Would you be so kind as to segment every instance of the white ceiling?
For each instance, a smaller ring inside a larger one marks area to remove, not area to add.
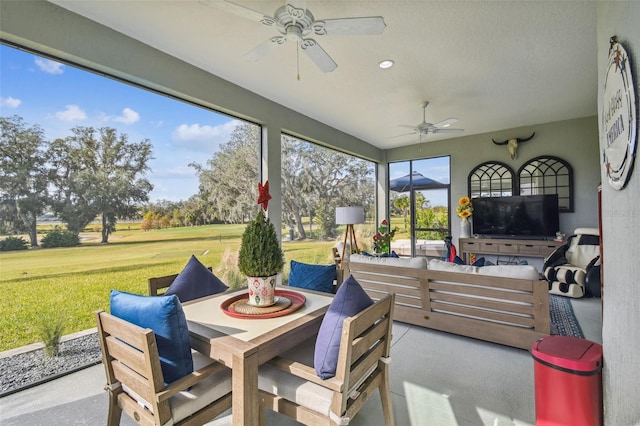
[[[431,101],[426,113],[426,120],[433,123],[452,117],[460,119],[451,127],[464,128],[464,133],[449,135],[431,134],[422,140],[429,141],[496,131],[557,121],[597,114],[596,1],[449,1],[365,0],[302,1],[317,19],[369,16],[382,16],[387,24],[383,34],[372,36],[312,36],[339,65],[335,71],[323,74],[304,53],[299,58],[300,79],[296,80],[296,43],[289,43],[271,51],[260,62],[246,62],[242,56],[267,39],[278,34],[274,28],[261,25],[196,0],[169,1],[139,0],[54,0],[53,3],[96,21],[272,100],[383,149],[419,143],[418,135],[398,136],[409,132],[398,125],[418,125],[422,120],[422,102]],[[235,0],[236,3],[270,16],[285,2]],[[383,59],[394,59],[395,67],[382,71],[376,65]]]

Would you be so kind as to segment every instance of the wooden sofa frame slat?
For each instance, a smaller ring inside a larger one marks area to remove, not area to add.
[[[429,287],[430,291],[435,292],[439,291],[466,295],[471,296],[477,296],[494,298],[499,299],[507,299],[511,301],[531,304],[533,300],[532,292],[515,292],[502,289],[496,289],[484,286],[480,287],[439,282],[437,281],[430,281]]]
[[[461,294],[452,294],[437,292],[430,292],[431,303],[438,302],[448,302],[454,304],[473,306],[481,309],[502,311],[506,313],[523,315],[532,317],[531,310],[532,304],[517,304],[501,300],[494,300],[480,299],[475,297],[471,297]]]
[[[441,303],[432,301],[431,305],[433,311],[443,313],[448,313],[456,315],[470,316],[477,320],[508,323],[512,325],[516,325],[528,328],[533,328],[533,319],[530,317],[526,317],[507,314],[484,310],[470,307]]]
[[[454,272],[433,270],[429,270],[429,274],[427,276],[430,281],[447,281],[455,283],[470,284],[482,286],[500,288],[515,291],[532,292],[531,280],[523,279],[518,279],[505,277],[474,274],[467,274],[458,272]],[[463,280],[463,281],[455,277],[457,275],[464,275],[474,277],[472,281]],[[454,277],[455,278],[451,279],[453,273]]]
[[[548,285],[545,281],[500,277],[388,265],[343,262],[344,276],[352,274],[372,298],[379,299],[387,294],[395,294],[394,320],[501,344],[529,350],[534,342],[540,338],[550,334]]]

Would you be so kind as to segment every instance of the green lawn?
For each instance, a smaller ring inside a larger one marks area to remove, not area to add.
[[[83,246],[73,248],[41,249],[0,253],[0,288],[3,296],[0,300],[0,352],[39,341],[38,330],[42,319],[59,313],[65,320],[65,334],[95,327],[94,311],[98,309],[108,310],[110,289],[115,289],[142,294],[147,294],[147,278],[177,273],[183,268],[191,254],[195,254],[203,264],[214,267],[215,273],[222,278],[225,270],[234,269],[244,225],[210,225],[208,226],[177,228],[144,232],[133,228],[120,230],[111,236],[109,244],[99,244],[99,234],[82,234]],[[303,241],[283,243],[287,263],[292,259],[307,263],[332,264],[331,248],[335,242]],[[288,277],[288,264],[283,275]]]

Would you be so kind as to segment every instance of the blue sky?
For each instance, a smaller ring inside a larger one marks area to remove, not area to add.
[[[70,66],[59,63],[4,45],[0,45],[0,116],[20,115],[29,126],[37,124],[44,130],[46,139],[52,140],[69,136],[73,127],[84,126],[97,128],[111,127],[128,136],[129,142],[136,143],[148,138],[153,147],[153,159],[149,164],[151,171],[147,176],[155,187],[149,196],[152,201],[163,199],[175,201],[184,200],[198,192],[198,180],[193,169],[187,166],[192,162],[205,163],[221,145],[227,141],[231,132],[239,122],[227,116],[220,114],[141,89]]]

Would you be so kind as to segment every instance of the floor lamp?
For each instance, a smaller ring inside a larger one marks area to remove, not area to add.
[[[358,207],[336,207],[336,225],[347,225],[345,233],[341,257],[341,263],[345,259],[344,255],[347,244],[347,238],[349,238],[350,249],[352,253],[355,247],[355,252],[358,253],[359,251],[357,244],[354,228],[354,224],[364,223],[364,208],[360,206]]]

